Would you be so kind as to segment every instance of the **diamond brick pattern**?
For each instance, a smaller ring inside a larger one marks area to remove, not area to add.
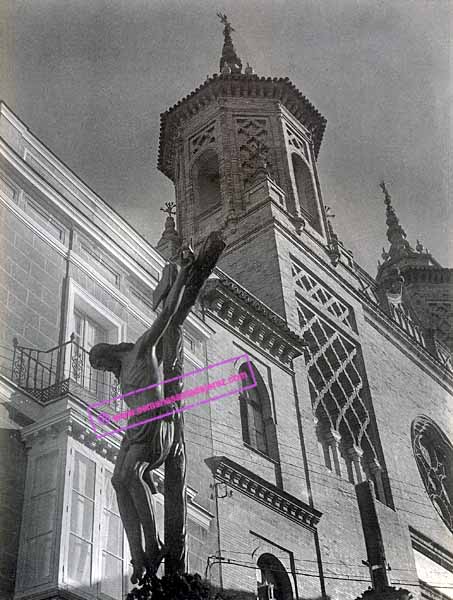
[[[301,333],[307,345],[305,353],[309,384],[312,400],[313,412],[321,430],[327,433],[334,431],[341,435],[343,449],[356,447],[364,451],[366,462],[377,460],[377,454],[370,430],[371,418],[364,397],[364,376],[359,360],[360,347],[357,342],[317,312],[316,307],[321,307],[344,326],[348,330],[355,333],[355,322],[352,309],[293,259],[292,268],[296,291],[296,297]]]
[[[369,433],[370,415],[362,397],[364,385],[360,367],[357,362],[358,346],[341,333],[329,325],[298,298],[298,312],[302,335],[308,344],[306,351],[306,361],[314,414],[327,430],[341,431],[345,443],[350,447],[355,446],[361,448],[368,453],[370,458],[376,458],[374,445]]]
[[[300,265],[293,260],[292,265],[292,269],[296,290],[300,290],[302,296],[321,306],[325,309],[333,316],[344,324],[350,330],[355,331],[355,326],[353,314],[350,307],[310,274]]]

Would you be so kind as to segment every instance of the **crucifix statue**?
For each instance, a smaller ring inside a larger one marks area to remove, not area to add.
[[[131,416],[127,425],[135,425],[125,431],[111,482],[116,492],[121,519],[129,542],[133,566],[132,583],[142,583],[145,576],[153,576],[164,558],[166,573],[181,573],[185,571],[186,545],[186,495],[185,485],[186,465],[183,414],[177,411],[180,402],[156,410],[156,414],[166,414],[165,417],[138,425],[143,416]],[[211,232],[204,241],[196,257],[190,247],[181,247],[178,257],[179,266],[174,262],[169,262],[163,270],[162,277],[153,295],[153,308],[162,307],[151,327],[134,343],[98,344],[91,349],[89,358],[92,368],[114,372],[119,381],[122,395],[160,382],[159,367],[163,366],[163,379],[172,381],[145,391],[125,397],[127,405],[133,408],[181,393],[183,368],[183,323],[195,303],[201,288],[213,270],[225,246],[224,242],[219,232]],[[157,533],[153,494],[158,493],[153,471],[165,465],[164,492],[164,542]]]

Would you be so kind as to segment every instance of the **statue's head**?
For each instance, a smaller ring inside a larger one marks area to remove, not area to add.
[[[131,343],[110,344],[106,343],[99,343],[92,347],[89,353],[89,358],[90,364],[94,369],[113,372],[117,378],[119,378],[121,367],[121,355],[125,352],[130,351],[135,345]]]

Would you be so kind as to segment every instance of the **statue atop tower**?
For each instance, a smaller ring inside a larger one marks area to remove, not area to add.
[[[224,41],[220,63],[220,74],[241,73],[242,69],[242,63],[235,50],[231,36],[231,32],[234,30],[226,15],[227,14],[216,13],[224,27]]]

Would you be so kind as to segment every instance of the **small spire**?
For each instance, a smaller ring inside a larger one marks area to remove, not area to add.
[[[242,63],[235,50],[231,36],[231,32],[234,30],[227,18],[226,14],[216,13],[224,27],[223,33],[224,37],[224,41],[220,63],[220,71],[222,74],[237,73],[241,73],[242,69]]]
[[[164,208],[160,208],[161,211],[167,214],[164,230],[156,246],[159,251],[168,259],[174,256],[177,252],[181,244],[180,236],[177,231],[174,216],[176,212],[176,204],[173,202],[165,202]]]
[[[406,238],[406,233],[401,225],[393,207],[391,203],[391,197],[386,187],[385,182],[381,181],[380,186],[384,194],[386,210],[387,237],[390,243],[390,248],[386,258],[395,259],[400,258],[412,250]]]
[[[245,75],[252,75],[253,73],[253,69],[247,61],[247,64],[244,71]]]
[[[385,279],[394,267],[417,266],[427,267],[432,266],[440,266],[439,264],[417,239],[415,250],[406,239],[406,233],[400,223],[392,204],[390,195],[384,182],[380,182],[380,187],[384,195],[384,200],[386,208],[387,237],[390,243],[390,247],[387,252],[384,248],[382,252],[383,263],[378,267],[377,281]]]
[[[160,210],[168,215],[165,221],[165,226],[164,231],[162,234],[161,239],[174,240],[180,239],[176,229],[176,225],[175,220],[173,217],[176,213],[176,204],[173,202],[165,202],[164,208],[160,208]]]
[[[168,215],[168,217],[172,218],[176,213],[176,203],[172,202],[166,202],[164,206],[166,207],[164,208],[160,207],[160,210]]]

